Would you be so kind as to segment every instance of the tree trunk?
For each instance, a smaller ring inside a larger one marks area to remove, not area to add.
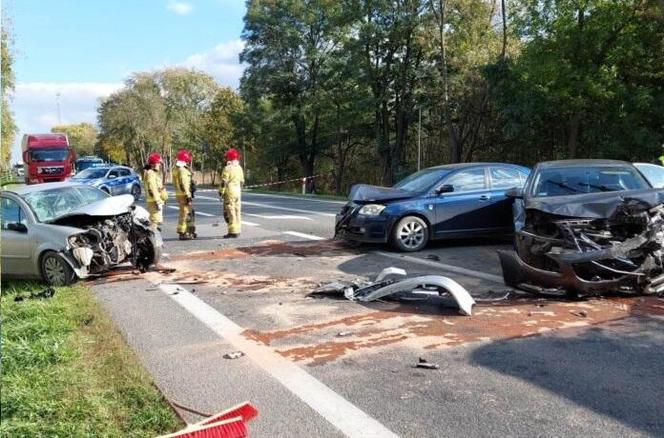
[[[568,158],[573,159],[577,157],[578,147],[578,136],[580,128],[580,113],[576,112],[572,117],[570,121],[569,127],[569,131],[567,147],[568,151]]]

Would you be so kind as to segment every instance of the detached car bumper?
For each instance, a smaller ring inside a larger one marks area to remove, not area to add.
[[[336,237],[342,239],[368,243],[387,243],[392,223],[391,218],[383,216],[362,216],[355,213],[350,216],[342,214],[337,214],[336,219]]]

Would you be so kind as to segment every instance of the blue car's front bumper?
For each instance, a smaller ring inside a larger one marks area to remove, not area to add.
[[[337,237],[360,242],[373,243],[387,243],[393,220],[389,217],[381,215],[377,216],[362,216],[354,212],[347,216],[343,214],[337,214],[336,219],[336,231]]]

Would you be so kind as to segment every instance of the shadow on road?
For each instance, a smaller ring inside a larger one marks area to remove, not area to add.
[[[474,363],[540,387],[566,398],[580,406],[613,418],[631,427],[656,436],[664,436],[664,392],[662,358],[664,346],[664,333],[661,322],[645,318],[630,318],[612,322],[608,328],[595,328],[573,333],[533,337],[515,341],[503,341],[487,344],[475,350],[470,358]]]

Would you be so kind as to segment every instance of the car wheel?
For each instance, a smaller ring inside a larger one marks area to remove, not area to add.
[[[135,200],[136,201],[138,201],[140,197],[141,193],[141,189],[140,186],[136,185],[134,185],[133,187],[132,185],[131,193]]]
[[[75,275],[73,270],[69,264],[59,255],[52,251],[47,251],[41,258],[41,273],[43,281],[49,285],[60,286],[69,285],[75,281]]]
[[[406,216],[400,220],[393,229],[392,238],[392,242],[395,247],[401,251],[408,252],[413,252],[421,250],[427,245],[429,238],[429,228],[426,222],[420,218],[415,216]]]

